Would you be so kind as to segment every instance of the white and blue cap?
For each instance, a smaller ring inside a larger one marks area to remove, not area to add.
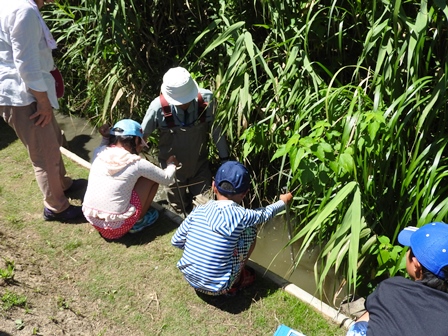
[[[245,192],[249,189],[250,185],[250,176],[248,171],[245,166],[240,163],[236,161],[227,161],[219,167],[216,173],[215,178],[215,185],[219,192],[223,194],[239,194]],[[231,185],[233,190],[231,191],[221,188],[222,182],[226,182]]]
[[[137,122],[131,119],[125,119],[118,121],[110,130],[110,135],[119,136],[136,136],[140,137],[144,146],[148,147],[147,143],[146,142],[143,137],[143,133],[141,125]]]
[[[431,272],[440,278],[445,279],[447,275],[443,272],[442,268],[448,265],[448,224],[440,222],[433,222],[425,225],[419,228],[415,227],[407,227],[400,232],[398,236],[398,240],[400,244],[411,247],[412,252],[422,265]]]

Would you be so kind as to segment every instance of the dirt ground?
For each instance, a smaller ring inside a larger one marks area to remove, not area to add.
[[[101,238],[95,229],[85,223],[73,225],[42,221],[42,202],[27,155],[11,129],[3,127],[0,120],[0,242],[0,336],[50,335],[127,335],[132,336],[163,335],[272,335],[280,323],[302,330],[307,336],[344,335],[344,331],[296,299],[284,293],[277,285],[262,277],[258,277],[256,283],[235,298],[210,300],[198,297],[186,283],[175,265],[181,253],[170,245],[170,237],[178,225],[162,211],[156,226],[143,231],[138,235],[131,235],[121,241],[111,243]],[[86,178],[87,171],[78,165],[71,163],[68,170],[74,178]],[[80,195],[72,195],[71,202],[79,205],[81,201]],[[13,276],[7,272],[8,264],[14,266]],[[11,308],[7,307],[8,302],[17,304]],[[26,298],[26,303],[20,303],[20,298]]]
[[[17,335],[141,335],[141,332],[119,325],[111,325],[106,319],[98,318],[99,314],[98,305],[90,300],[85,300],[69,274],[74,270],[68,271],[69,266],[62,263],[55,263],[48,259],[48,255],[40,253],[39,248],[42,239],[33,227],[42,221],[40,210],[36,211],[34,203],[38,204],[37,209],[41,208],[41,196],[36,197],[35,187],[28,187],[33,179],[33,174],[27,157],[20,144],[15,145],[20,151],[9,149],[11,144],[17,139],[13,131],[0,120],[1,126],[0,149],[10,151],[6,154],[2,153],[2,163],[0,171],[12,179],[0,181],[0,256],[0,279],[0,336]],[[5,309],[5,296],[8,292],[26,298],[26,305]],[[14,273],[12,278],[2,274],[12,262],[14,266]],[[17,165],[16,163],[23,160],[23,164]],[[45,244],[52,244],[49,240]]]
[[[8,261],[14,261],[14,277],[10,282],[0,278],[0,292],[10,291],[27,297],[27,303],[25,307],[14,307],[5,311],[0,308],[0,336],[15,335],[122,335],[138,335],[137,330],[130,330],[121,326],[112,326],[103,319],[97,318],[99,313],[96,304],[84,299],[69,277],[64,277],[65,271],[60,268],[55,268],[33,250],[30,246],[33,241],[33,233],[28,230],[11,232],[3,226],[0,230],[0,269],[6,269]],[[66,298],[70,298],[70,302],[66,302]],[[23,232],[18,237],[17,232]]]

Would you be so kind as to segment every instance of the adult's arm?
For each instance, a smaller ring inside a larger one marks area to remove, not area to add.
[[[15,65],[20,76],[25,83],[30,93],[36,98],[37,106],[37,110],[34,114],[30,116],[30,119],[37,119],[35,124],[42,127],[48,124],[53,117],[53,110],[47,94],[47,86],[43,78],[41,66],[39,44],[42,38],[42,29],[40,21],[35,11],[31,8],[27,8],[17,11],[15,20],[10,32],[14,61]]]
[[[145,139],[154,132],[157,128],[158,127],[157,118],[158,111],[161,109],[161,105],[159,101],[159,98],[157,98],[152,101],[147,110],[143,120],[141,124],[143,133],[143,135]]]

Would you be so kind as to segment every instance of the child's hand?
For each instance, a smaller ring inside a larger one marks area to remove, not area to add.
[[[176,167],[179,166],[179,163],[175,155],[170,156],[167,160],[167,165],[172,164],[174,164]]]
[[[99,133],[104,137],[109,137],[110,133],[109,134],[110,130],[110,126],[107,124],[102,125],[99,129]]]
[[[293,196],[292,193],[289,192],[285,194],[282,194],[278,197],[280,197],[280,201],[281,199],[285,204],[289,204],[293,200]]]

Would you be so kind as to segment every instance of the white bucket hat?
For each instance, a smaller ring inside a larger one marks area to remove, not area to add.
[[[197,97],[199,88],[197,84],[186,69],[181,67],[176,67],[168,70],[163,77],[163,82],[161,87],[161,91],[168,103],[175,105],[180,105],[185,104],[190,102]]]

